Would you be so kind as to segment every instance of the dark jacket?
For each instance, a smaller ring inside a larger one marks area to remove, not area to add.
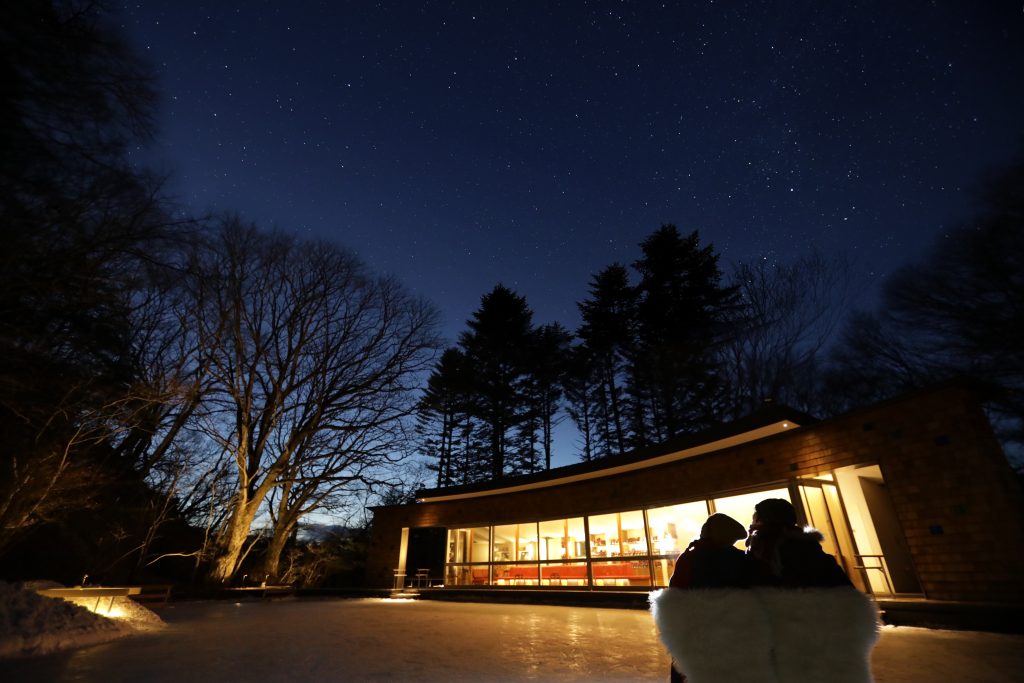
[[[744,552],[730,545],[723,545],[703,539],[697,539],[677,558],[672,576],[669,583],[670,587],[684,590],[699,589],[748,588],[757,573],[757,563]],[[687,680],[674,663],[671,672],[670,683],[682,683]],[[714,623],[707,626],[713,629]]]
[[[794,526],[780,529],[762,529],[754,531],[748,541],[750,556],[759,561],[761,574],[756,583],[792,588],[853,586],[833,556],[825,553],[821,546],[823,536],[816,530],[809,528],[804,529]]]
[[[757,572],[755,563],[743,552],[733,546],[725,546],[697,538],[677,559],[674,571],[669,583],[672,587],[685,589],[708,588],[745,588],[750,586]]]

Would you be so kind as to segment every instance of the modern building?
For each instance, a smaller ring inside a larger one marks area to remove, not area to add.
[[[835,556],[858,587],[879,597],[916,596],[928,599],[1024,604],[1024,494],[995,437],[981,405],[967,384],[952,383],[820,422],[780,406],[768,406],[751,417],[657,447],[501,481],[421,491],[415,504],[375,507],[368,567],[370,585],[389,588],[398,577],[431,576],[433,584],[463,588],[618,591],[666,586],[678,554],[687,547],[711,512],[724,512],[748,524],[755,502],[768,497],[788,498],[804,521],[823,532],[825,549]]]

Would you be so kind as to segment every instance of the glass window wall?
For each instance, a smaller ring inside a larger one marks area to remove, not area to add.
[[[623,557],[647,555],[647,536],[645,529],[643,510],[634,511],[622,512],[592,516],[588,516],[590,539],[590,553],[592,558]]]
[[[448,547],[445,577],[445,585],[486,585],[491,583],[489,560],[490,542],[490,527],[450,529],[448,533]]]
[[[698,535],[711,510],[728,514],[745,526],[749,525],[755,504],[763,499],[776,497],[789,500],[788,489],[782,488],[640,510],[632,510],[580,517],[449,530],[445,584],[455,586],[597,586],[618,587],[667,585],[674,568],[675,559]]]
[[[667,585],[674,569],[675,560],[688,546],[692,541],[699,537],[701,527],[709,515],[707,501],[702,500],[694,502],[649,509],[647,513],[649,536],[649,543],[652,553],[655,576],[654,580],[656,585]]]
[[[536,562],[538,558],[537,524],[535,522],[527,523],[504,525],[494,527],[493,539],[493,552],[492,557],[494,562]]]
[[[549,520],[540,522],[538,526],[540,541],[540,551],[539,560],[544,561],[558,561],[578,559],[582,559],[586,557],[584,522],[582,516],[577,518]]]
[[[777,489],[717,498],[712,501],[715,512],[727,514],[748,529],[751,523],[755,505],[761,501],[770,498],[780,498],[792,502],[787,488]],[[743,539],[735,544],[737,548],[743,549],[746,545]]]
[[[588,586],[586,558],[586,538],[584,520],[581,516],[576,518],[548,520],[542,521],[538,524],[540,569],[539,584],[549,586]]]

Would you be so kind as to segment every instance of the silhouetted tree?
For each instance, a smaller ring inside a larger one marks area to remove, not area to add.
[[[846,324],[838,342],[830,354],[824,382],[824,395],[828,397],[825,405],[828,413],[838,413],[875,402],[928,384],[939,379],[929,367],[927,361],[914,347],[913,341],[900,335],[884,318],[874,314],[860,311],[852,314]]]
[[[139,380],[132,362],[132,312],[145,275],[144,266],[161,260],[168,223],[157,185],[131,167],[124,155],[125,148],[150,139],[154,94],[147,69],[124,46],[95,3],[28,1],[6,6],[0,35],[0,191],[0,367],[0,430],[4,435],[4,453],[0,458],[0,548],[22,531],[42,522],[58,522],[74,510],[89,507],[104,490],[101,484],[125,471],[115,444],[155,397]]]
[[[974,221],[942,234],[924,261],[901,269],[886,283],[882,305],[877,316],[861,315],[852,320],[832,361],[829,386],[841,401],[839,408],[870,401],[951,376],[964,375],[976,378],[986,389],[1003,438],[1018,444],[1024,442],[1024,239],[1024,163],[1017,162],[990,182],[984,208]]]
[[[450,486],[465,480],[461,471],[464,460],[459,458],[460,446],[462,451],[466,450],[461,427],[467,419],[467,395],[469,388],[468,370],[464,354],[457,348],[452,347],[445,351],[429,377],[418,407],[417,431],[419,435],[421,451],[429,461],[427,467],[437,472],[436,487]]]
[[[553,438],[553,430],[564,419],[560,412],[566,377],[571,335],[564,327],[556,323],[541,326],[534,331],[528,350],[527,364],[528,374],[527,388],[531,414],[536,425],[544,458],[544,469],[551,469]]]
[[[599,457],[596,448],[600,441],[598,432],[596,388],[600,380],[598,374],[597,365],[591,357],[589,349],[583,344],[577,344],[571,348],[567,365],[567,375],[565,379],[565,394],[567,402],[566,410],[580,434],[579,451],[579,458],[584,461],[590,461]]]
[[[492,478],[501,479],[509,466],[515,466],[516,436],[522,436],[517,431],[528,415],[529,403],[527,384],[529,380],[528,355],[533,331],[531,310],[522,296],[499,284],[481,298],[481,304],[467,323],[469,330],[461,334],[459,344],[470,370],[470,394],[467,411],[480,421]]]
[[[637,314],[637,346],[632,368],[633,426],[636,445],[660,442],[680,434],[704,428],[718,421],[725,380],[722,375],[720,350],[734,331],[733,321],[739,304],[736,287],[723,285],[717,256],[710,245],[702,247],[696,230],[684,238],[673,225],[664,225],[641,243],[642,257],[633,264],[639,275]]]
[[[584,364],[576,364],[578,369],[594,380],[592,390],[585,393],[576,392],[577,399],[588,401],[589,406],[577,405],[577,414],[587,414],[589,420],[594,420],[595,441],[591,442],[593,454],[603,456],[625,452],[629,443],[628,420],[629,405],[625,392],[628,382],[629,363],[636,351],[637,292],[630,284],[627,269],[618,263],[601,270],[591,282],[589,299],[578,304],[583,321],[577,333],[586,349],[583,355],[588,361]]]
[[[850,301],[850,279],[848,263],[841,259],[827,259],[815,251],[786,264],[770,263],[766,261],[738,264],[733,275],[733,281],[740,294],[742,307],[737,323],[741,330],[723,349],[728,391],[723,416],[734,419],[752,413],[768,398],[811,413],[821,412],[822,406],[819,399],[820,377],[825,352],[848,309]]]

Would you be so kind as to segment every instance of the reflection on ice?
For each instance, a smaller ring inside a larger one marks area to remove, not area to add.
[[[242,671],[247,683],[264,683],[303,680],[532,681],[665,681],[670,662],[657,638],[649,613],[644,610],[370,599],[248,603],[243,610],[219,603],[179,603],[162,613],[170,628],[139,639],[128,639],[76,652],[69,658],[48,658],[16,663],[0,662],[0,680],[43,680],[55,682],[146,681],[150,683],[181,683],[182,670],[195,680],[238,680]],[[1020,636],[886,628],[873,657],[875,679],[919,683],[937,680],[956,680],[962,683],[1007,683],[1020,680],[1017,673],[1024,667],[1024,639]]]

